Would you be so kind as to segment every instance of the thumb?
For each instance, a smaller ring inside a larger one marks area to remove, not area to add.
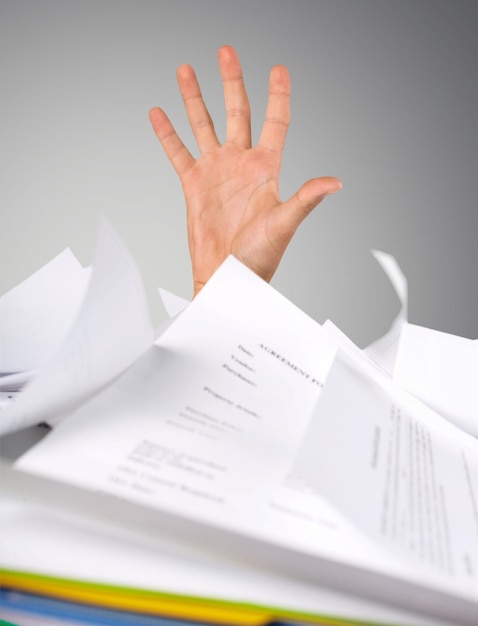
[[[311,212],[325,197],[338,191],[342,188],[342,184],[339,179],[332,177],[322,177],[309,180],[288,200],[282,205],[275,216],[276,236],[280,239],[284,238],[284,243],[289,241],[301,223]]]

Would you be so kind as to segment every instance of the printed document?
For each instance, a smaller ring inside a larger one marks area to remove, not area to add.
[[[89,486],[128,495],[152,505],[168,506],[193,516],[233,518],[256,499],[259,503],[275,484],[287,474],[335,355],[335,347],[319,326],[284,298],[281,307],[276,307],[280,295],[231,257],[199,295],[169,327],[149,350],[117,381],[55,428],[45,441],[20,461],[20,466],[67,479]],[[217,297],[226,282],[234,286],[234,294],[225,302]],[[244,298],[251,288],[256,289],[256,299]],[[240,326],[233,316],[244,319]]]
[[[411,565],[423,567],[447,580],[472,596],[478,596],[478,441],[459,429],[395,386],[383,376],[382,384],[350,359],[337,358],[328,377],[326,387],[315,410],[301,448],[298,452],[295,470],[310,485],[391,552],[409,561]]]

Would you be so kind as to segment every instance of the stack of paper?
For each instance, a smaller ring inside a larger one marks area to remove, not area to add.
[[[88,600],[127,608],[128,601],[148,612],[144,598],[151,598],[157,611],[177,593],[182,612],[193,597],[194,612],[203,606],[237,611],[247,603],[255,620],[287,615],[323,621],[323,616],[414,624],[410,609],[430,616],[415,623],[475,624],[478,618],[478,554],[477,507],[478,446],[475,438],[396,383],[408,326],[403,310],[388,336],[367,351],[360,350],[330,322],[322,327],[231,256],[192,302],[183,308],[179,299],[171,300],[175,316],[154,341],[134,263],[114,233],[104,225],[87,292],[73,326],[62,345],[1,416],[3,433],[45,420],[56,424],[50,434],[23,456],[7,474],[11,487],[2,501],[2,534],[10,539],[1,551],[4,585],[35,593],[44,592],[70,600]],[[406,282],[392,274],[406,308]],[[477,415],[476,395],[470,394],[467,405]]]
[[[251,562],[250,554],[231,556],[231,546],[216,533],[205,536],[205,529],[172,521],[154,511],[99,493],[95,494],[25,475],[3,466],[2,471],[2,503],[0,511],[2,534],[2,559],[1,582],[3,588],[90,606],[110,607],[122,612],[203,621],[216,624],[261,625],[274,620],[290,620],[318,624],[394,624],[422,626],[445,626],[446,622],[424,617],[418,618],[409,612],[332,590],[287,572],[287,561],[280,569]],[[0,617],[9,618],[2,606]],[[71,614],[76,615],[74,607],[70,607]],[[138,616],[135,625],[142,623]]]

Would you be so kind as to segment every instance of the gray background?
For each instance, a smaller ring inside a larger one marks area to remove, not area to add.
[[[290,68],[293,83],[292,120],[283,166],[281,192],[285,199],[308,178],[329,173],[343,179],[344,189],[318,207],[298,231],[272,284],[319,322],[330,317],[361,346],[383,333],[399,307],[393,291],[368,251],[372,246],[394,254],[409,279],[410,322],[470,337],[478,337],[478,209],[477,205],[478,5],[474,0],[246,0],[233,2],[209,0],[0,0],[1,94],[0,291],[4,292],[69,245],[83,264],[91,263],[100,213],[108,217],[134,255],[143,275],[155,322],[165,316],[154,291],[160,285],[190,298],[191,282],[183,201],[179,183],[149,125],[147,111],[156,104],[165,108],[190,148],[195,150],[175,82],[175,68],[185,61],[195,66],[220,137],[224,129],[222,94],[216,59],[217,48],[225,43],[234,45],[240,53],[253,111],[255,135],[257,139],[266,102],[270,66],[281,62]]]

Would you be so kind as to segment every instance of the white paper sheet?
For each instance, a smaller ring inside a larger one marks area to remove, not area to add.
[[[340,357],[335,362],[298,456],[295,471],[366,531],[375,540],[419,567],[424,567],[460,588],[478,601],[478,442],[391,384],[384,376],[382,385],[362,367],[345,357]]]
[[[478,362],[478,341],[465,338],[408,323],[407,314],[408,303],[407,280],[393,256],[377,251],[371,251],[390,280],[401,303],[401,307],[388,332],[369,346],[363,351],[392,376],[395,382],[404,389],[412,393],[443,416],[473,436],[478,437],[478,386],[477,382]]]
[[[60,347],[37,376],[25,388],[16,401],[0,413],[0,434],[5,433],[44,421],[54,422],[70,409],[116,377],[153,343],[153,333],[141,280],[134,262],[118,237],[107,222],[102,221],[90,282],[74,325]]]
[[[478,341],[469,339],[411,324],[405,324],[402,329],[393,372],[393,377],[397,384],[414,394],[446,418],[467,432],[478,438]]]
[[[90,269],[82,267],[69,248],[61,253],[32,275],[0,298],[0,375],[26,372],[42,368],[60,346],[71,327],[80,308],[88,284]]]

